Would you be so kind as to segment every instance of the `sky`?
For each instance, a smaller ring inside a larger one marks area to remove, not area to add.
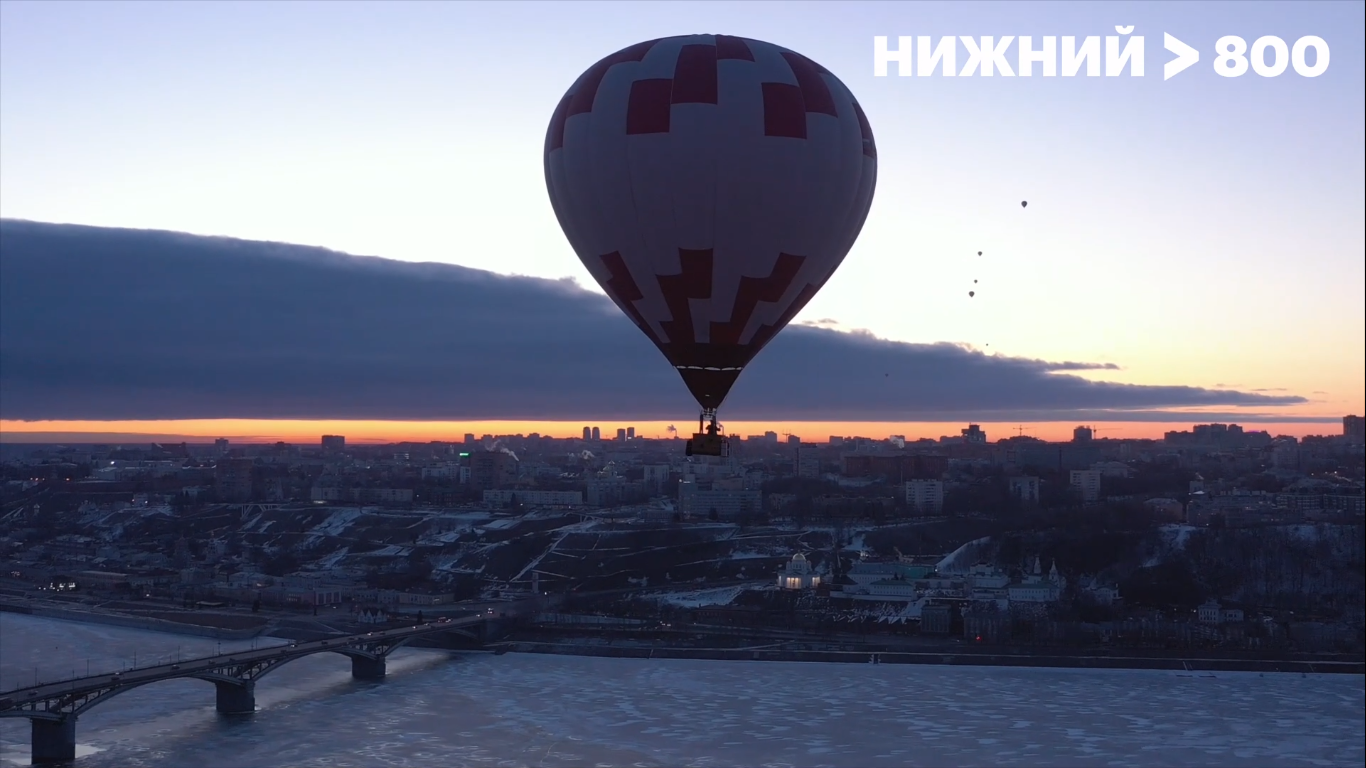
[[[294,442],[311,430],[375,439],[435,434],[413,422],[440,422],[446,438],[480,428],[459,426],[473,421],[520,422],[523,428],[485,426],[489,433],[579,434],[581,424],[549,426],[572,414],[593,423],[631,419],[650,435],[681,414],[689,398],[678,376],[606,297],[570,281],[505,275],[456,266],[351,256],[316,248],[161,232],[0,220],[0,396],[8,439],[30,439],[33,431],[56,433],[130,431],[174,432],[206,417],[227,421],[195,428],[237,438],[284,435]],[[1252,423],[1285,421],[1279,410],[1304,405],[1308,399],[1290,393],[1093,381],[1080,374],[1119,371],[1114,363],[1039,360],[945,343],[917,344],[816,326],[795,326],[780,334],[744,372],[723,410],[733,431],[762,431],[774,422],[832,422],[780,428],[809,440],[814,433],[868,435],[872,428],[837,425],[882,422],[889,433],[920,437],[929,424],[953,418],[978,422],[1130,421],[1148,423],[1190,419]],[[1321,427],[1338,419],[1300,415],[1301,428]]]
[[[603,56],[643,38],[712,31],[764,39],[800,51],[837,75],[858,98],[879,141],[879,185],[868,222],[846,262],[796,321],[912,345],[891,354],[913,355],[946,343],[1013,359],[1095,364],[1066,376],[1121,384],[1225,390],[1300,398],[1280,405],[1219,403],[1220,413],[1312,432],[1366,404],[1366,219],[1366,86],[1362,3],[434,3],[4,3],[0,12],[0,218],[171,231],[308,245],[408,262],[435,262],[537,278],[569,278],[598,291],[560,232],[545,191],[541,151],[550,111],[579,73]],[[873,35],[1106,35],[1129,23],[1146,39],[1145,78],[876,78],[872,66]],[[1210,65],[1217,37],[1322,36],[1332,50],[1330,69],[1319,77],[1219,77]],[[758,408],[766,376],[779,374],[782,348],[774,341],[727,405],[778,425],[866,422],[873,417],[821,414],[795,402],[773,414]],[[1141,419],[1077,406],[1033,404],[1012,416],[1046,422],[1114,421],[1139,432],[1181,419],[1155,412]],[[1161,79],[1163,31],[1201,49],[1203,61],[1167,82]],[[87,431],[93,414],[29,423],[7,403],[0,406],[0,428]],[[944,419],[910,409],[900,417],[933,432]],[[685,417],[692,410],[685,395],[663,388]],[[565,421],[605,415],[575,404]],[[204,418],[246,417],[222,404]],[[471,416],[424,416],[456,428]],[[790,349],[828,338],[808,330]],[[247,435],[272,432],[265,422],[242,427]],[[553,422],[540,413],[508,422]],[[829,343],[860,349],[849,335]]]

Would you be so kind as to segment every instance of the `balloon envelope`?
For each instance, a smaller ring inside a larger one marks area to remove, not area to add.
[[[645,41],[604,58],[584,72],[563,96],[551,119],[544,150],[545,177],[553,208],[571,246],[608,295],[662,351],[703,408],[718,408],[744,367],[821,289],[851,248],[867,217],[876,182],[876,148],[868,121],[849,90],[825,68],[790,50],[756,40],[718,35],[695,35]]]

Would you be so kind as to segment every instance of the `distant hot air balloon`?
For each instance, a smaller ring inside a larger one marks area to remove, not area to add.
[[[1022,208],[1028,207],[1027,206],[1027,201],[1023,201],[1021,202]]]
[[[545,144],[545,175],[553,208],[571,246],[608,295],[674,365],[710,423],[689,446],[715,456],[725,451],[715,414],[745,366],[816,295],[851,249],[869,212],[876,182],[876,147],[867,118],[846,86],[826,69],[797,53],[765,42],[721,35],[695,35],[658,39],[633,45],[597,62],[575,81],[553,112]]]

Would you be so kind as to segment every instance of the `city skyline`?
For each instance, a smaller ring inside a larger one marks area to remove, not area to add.
[[[165,422],[0,422],[0,443],[202,442],[210,443],[219,438],[247,444],[274,443],[317,444],[322,435],[342,435],[349,444],[384,444],[406,442],[462,442],[465,434],[501,436],[538,434],[555,439],[580,439],[583,427],[600,427],[603,442],[613,442],[617,429],[634,428],[639,439],[672,439],[667,422],[543,422],[525,421],[409,422],[225,420],[190,420]],[[783,440],[790,433],[805,442],[824,443],[831,437],[865,437],[881,441],[897,434],[909,441],[958,436],[967,422],[907,423],[867,422],[736,422],[725,425],[729,434],[739,437],[774,432]],[[1055,442],[1071,441],[1076,426],[1094,427],[1096,439],[1160,439],[1168,431],[1188,431],[1197,423],[1241,423],[1202,421],[1176,422],[1042,422],[1038,423],[976,422],[991,442],[1019,435]],[[1313,422],[1276,423],[1241,421],[1245,431],[1267,431],[1274,437],[1336,436],[1343,433],[1341,417]],[[692,429],[688,424],[674,423],[680,440]]]

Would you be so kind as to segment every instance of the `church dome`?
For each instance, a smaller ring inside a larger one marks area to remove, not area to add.
[[[792,563],[803,563],[808,562],[803,554],[799,552],[794,555],[792,559]]]

